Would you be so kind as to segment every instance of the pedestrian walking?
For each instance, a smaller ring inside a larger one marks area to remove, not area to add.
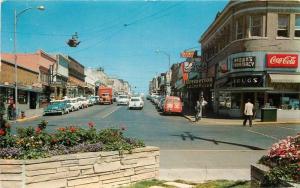
[[[249,124],[250,128],[252,125],[253,109],[254,107],[250,100],[251,99],[248,99],[246,105],[245,103],[244,113],[244,117],[243,126],[246,126],[247,120],[249,120]]]
[[[207,103],[202,96],[201,98],[200,96],[200,100],[197,100],[196,106],[195,108],[196,112],[195,119],[196,122],[202,118],[202,114],[203,108]]]

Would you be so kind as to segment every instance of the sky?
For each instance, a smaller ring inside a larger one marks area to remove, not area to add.
[[[213,21],[218,11],[222,11],[228,1],[159,1],[153,0],[127,1],[123,0],[107,1],[77,1],[73,0],[63,1],[38,1],[5,1],[1,3],[1,52],[13,53],[13,37],[14,9],[18,13],[27,8],[32,7],[44,6],[45,10],[30,9],[18,16],[17,31],[17,53],[33,53],[40,49],[48,53],[62,53],[74,58],[86,67],[103,67],[108,75],[128,81],[137,92],[147,92],[150,80],[156,75],[168,71],[168,56],[162,53],[155,53],[158,49],[170,55],[172,64],[184,61],[180,56],[180,52],[189,49],[200,50],[199,40],[201,36]],[[69,47],[66,43],[76,31],[81,42],[76,48]]]

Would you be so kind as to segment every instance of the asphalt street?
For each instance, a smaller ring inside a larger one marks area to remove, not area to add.
[[[109,127],[126,127],[127,131],[125,133],[127,136],[141,139],[145,141],[146,145],[158,146],[161,150],[161,163],[162,175],[167,178],[171,169],[177,169],[181,170],[188,169],[245,169],[248,171],[251,163],[255,163],[266,151],[272,144],[280,139],[290,135],[294,135],[300,132],[300,125],[262,125],[251,127],[246,127],[234,125],[195,125],[183,117],[170,115],[165,116],[158,113],[153,105],[146,100],[144,110],[128,110],[126,106],[108,105],[98,105],[64,115],[50,116],[41,117],[31,121],[23,122],[19,122],[13,125],[13,127],[36,126],[43,118],[49,122],[47,129],[50,131],[62,126],[76,126],[85,127],[90,121],[96,123],[96,128],[101,129]],[[244,179],[249,179],[247,174]],[[183,170],[180,174],[185,174]]]

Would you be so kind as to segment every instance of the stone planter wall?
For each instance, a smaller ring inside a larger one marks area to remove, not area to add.
[[[66,155],[56,156],[49,158],[34,160],[0,160],[0,188],[59,188],[63,187],[72,188],[117,187],[134,183],[143,180],[158,178],[159,174],[159,148],[155,147],[145,147],[133,150],[131,154],[127,152],[120,155],[119,152],[98,152],[82,153]]]
[[[260,164],[252,164],[251,167],[251,187],[255,188],[258,187],[259,183],[263,181],[264,180],[264,176],[270,169],[270,168],[264,165]],[[287,183],[287,185],[281,187],[300,187],[300,184],[291,183]]]

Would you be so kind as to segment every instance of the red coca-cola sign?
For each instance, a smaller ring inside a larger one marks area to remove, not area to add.
[[[267,67],[270,68],[297,68],[298,66],[298,55],[296,54],[267,54]]]

